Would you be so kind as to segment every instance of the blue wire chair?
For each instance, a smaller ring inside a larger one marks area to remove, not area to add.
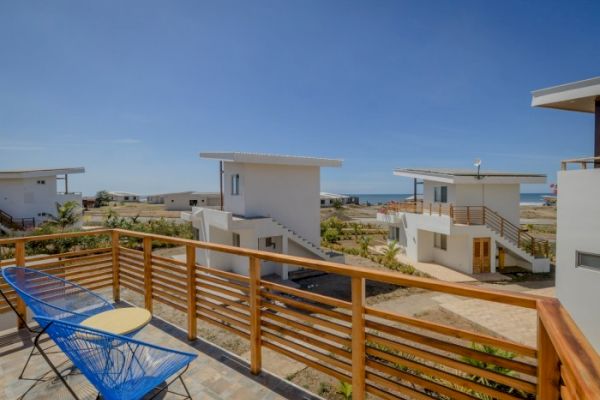
[[[36,316],[36,321],[44,328],[42,333],[47,333],[50,337],[82,373],[99,391],[98,396],[108,400],[141,399],[180,370],[178,375],[152,396],[157,396],[176,380],[180,380],[190,400],[191,396],[182,378],[190,364],[198,355],[161,347],[130,338],[86,327],[65,321]],[[78,397],[38,344],[41,334],[36,337],[35,344],[47,362],[75,399]]]
[[[32,311],[34,315],[55,319],[66,320],[71,322],[78,323],[98,313],[114,309],[113,305],[108,301],[100,296],[72,282],[44,272],[24,267],[7,267],[2,270],[2,277],[18,294]]]
[[[31,310],[35,316],[45,317],[78,323],[96,314],[114,309],[113,305],[102,297],[72,282],[44,272],[24,267],[6,267],[2,269],[2,277],[17,293]],[[30,332],[38,334],[39,330],[31,328],[4,294],[0,291],[5,300],[25,325]],[[24,378],[24,374],[34,353],[37,348],[33,347],[20,374],[18,379],[28,379],[39,380],[39,378]],[[131,333],[127,336],[133,336],[137,331]]]

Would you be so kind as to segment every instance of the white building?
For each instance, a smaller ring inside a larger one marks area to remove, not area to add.
[[[159,194],[151,195],[147,196],[147,202],[153,204],[165,204],[165,209],[169,211],[191,211],[193,207],[206,207],[219,208],[221,204],[220,193],[189,191],[179,192]]]
[[[110,197],[110,200],[116,202],[138,202],[140,201],[140,197],[138,194],[129,192],[117,191],[109,191],[108,193]]]
[[[519,207],[520,203],[520,183],[544,183],[547,176],[539,174],[482,171],[483,172],[446,169],[396,169],[395,175],[423,181],[423,197],[422,201],[390,204],[382,209],[377,215],[378,221],[388,223],[390,232],[389,238],[396,241],[409,259],[414,262],[431,262],[447,266],[468,274],[490,272],[509,266],[519,266],[537,272],[549,272],[549,261],[545,256],[547,249],[545,242],[533,241],[528,234],[520,229]]]
[[[191,213],[183,216],[191,219],[199,240],[267,251],[328,260],[333,256],[319,248],[320,238],[320,167],[341,167],[341,160],[317,158],[233,152],[229,153],[201,153],[202,158],[221,160],[224,198],[223,211],[204,207],[194,207]],[[214,252],[198,250],[198,262],[216,268],[246,274],[248,269],[248,258]],[[288,279],[288,271],[293,271],[295,267],[268,262],[262,262],[261,275],[278,274],[284,279]]]
[[[556,292],[558,297],[595,348],[600,352],[600,313],[597,308],[600,303],[600,76],[592,79],[534,91],[532,102],[533,106],[591,113],[595,113],[595,144],[594,157],[563,162],[562,169],[558,174]],[[573,164],[576,169],[569,169]]]
[[[320,207],[331,207],[337,202],[342,205],[353,204],[358,204],[358,197],[332,193],[324,192],[320,192]]]
[[[51,215],[56,214],[56,203],[63,204],[68,201],[75,200],[81,205],[82,193],[71,192],[69,186],[69,175],[86,172],[82,166],[73,168],[41,169],[6,170],[0,172],[0,229],[9,230],[28,228],[42,223]]]

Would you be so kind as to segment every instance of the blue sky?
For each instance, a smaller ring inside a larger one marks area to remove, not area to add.
[[[481,157],[484,168],[547,173],[552,183],[561,159],[592,154],[593,117],[587,114],[530,108],[530,90],[600,75],[600,2],[596,1],[375,1],[107,1],[4,1],[0,3],[0,169],[23,167],[86,166],[87,173],[73,177],[71,188],[90,194],[102,188],[146,193],[185,190],[218,190],[217,162],[198,158],[199,151],[249,151],[344,158],[344,167],[322,171],[322,190],[351,193],[400,193],[410,191],[411,182],[391,175],[393,167],[450,167],[471,168],[474,158]],[[524,187],[525,191],[546,191],[546,185]]]

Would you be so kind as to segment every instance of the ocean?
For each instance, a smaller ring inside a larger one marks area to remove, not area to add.
[[[366,204],[368,203],[374,205],[387,203],[391,201],[403,201],[413,194],[348,194],[351,196],[358,196],[360,204]],[[543,196],[552,195],[549,193],[521,193],[520,198],[520,205],[543,205]]]

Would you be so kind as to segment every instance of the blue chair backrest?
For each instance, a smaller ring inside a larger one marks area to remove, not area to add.
[[[33,269],[21,267],[7,267],[2,270],[3,278],[17,293],[36,316],[68,320],[72,322],[79,322],[100,312],[114,309],[111,303],[100,296],[70,281]]]
[[[39,324],[45,327],[45,331],[68,357],[73,363],[99,391],[103,398],[110,400],[139,399],[196,358],[196,354],[178,351],[154,345],[124,336],[116,335],[64,321],[39,317],[35,317]]]

